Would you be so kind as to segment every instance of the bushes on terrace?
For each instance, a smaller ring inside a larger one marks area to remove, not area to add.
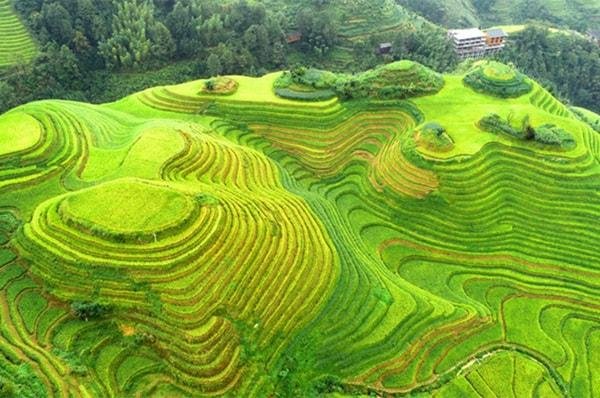
[[[453,141],[447,133],[445,128],[437,122],[429,122],[422,127],[417,133],[416,138],[417,141],[428,149],[436,151],[448,151],[452,149],[454,145]]]
[[[82,320],[89,321],[87,320],[100,318],[110,312],[110,307],[106,305],[97,302],[83,301],[76,301],[71,304],[71,309],[75,316]]]
[[[405,99],[411,97],[436,93],[443,87],[444,81],[440,75],[419,64],[408,61],[400,61],[355,75],[343,74],[338,74],[311,68],[300,67],[284,74],[275,82],[275,90],[277,94],[290,95],[289,91],[302,92],[309,92],[310,87],[315,97],[326,97],[330,91],[343,99]],[[307,95],[297,95],[302,98]],[[315,94],[315,90],[322,90]]]
[[[16,396],[16,390],[15,385],[11,382],[7,380],[0,378],[0,398],[12,398]]]
[[[204,82],[202,93],[208,94],[229,95],[234,94],[237,90],[239,86],[238,82],[233,79],[226,77],[219,77],[215,78],[212,78]]]
[[[534,141],[544,145],[559,147],[563,149],[570,149],[575,147],[576,143],[572,135],[566,131],[554,125],[549,124],[545,124],[534,128],[530,122],[529,116],[527,115],[520,119],[515,119],[510,115],[506,120],[496,114],[492,114],[484,117],[479,121],[479,127],[484,130],[497,134],[505,134],[518,139],[528,141]]]
[[[533,86],[526,76],[522,74],[513,68],[503,64],[495,62],[478,63],[464,78],[464,83],[475,91],[503,98],[515,98],[531,92]]]

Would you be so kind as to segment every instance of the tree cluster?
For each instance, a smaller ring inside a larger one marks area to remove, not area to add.
[[[193,64],[185,78],[190,79],[205,75],[214,75],[236,73],[255,74],[285,66],[288,47],[285,39],[289,21],[278,13],[268,10],[263,4],[242,0],[227,2],[216,0],[23,0],[14,3],[16,8],[40,44],[40,53],[32,63],[2,71],[3,78],[0,82],[0,112],[24,102],[44,98],[80,99],[93,102],[107,99],[97,88],[107,86],[108,71],[126,72],[130,74],[139,74],[185,61]]]
[[[600,79],[596,78],[600,75],[600,46],[578,36],[549,32],[547,28],[531,27],[519,33],[511,35],[509,45],[497,56],[501,61],[514,63],[518,69],[540,82],[555,95],[565,100],[598,113],[600,112]]]

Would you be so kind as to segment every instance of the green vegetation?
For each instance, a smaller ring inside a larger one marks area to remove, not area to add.
[[[526,76],[513,68],[497,62],[489,61],[476,63],[470,72],[465,77],[464,82],[476,91],[504,98],[519,97],[530,92],[534,86],[528,80]]]
[[[202,90],[203,94],[214,94],[227,95],[234,94],[237,90],[239,85],[236,80],[231,78],[225,77],[217,77],[205,81]]]
[[[510,45],[497,57],[504,62],[512,62],[523,72],[540,82],[556,96],[579,106],[590,109],[595,112],[600,112],[600,79],[595,78],[600,74],[600,46],[576,35],[569,35],[553,33],[547,29],[532,27],[510,36]]]
[[[463,27],[502,25],[512,25],[530,22],[550,24],[586,32],[590,28],[597,27],[600,22],[600,4],[593,0],[578,0],[574,1],[564,0],[447,0],[443,1],[429,0],[399,0],[399,3],[433,22],[452,28]]]
[[[546,145],[556,146],[567,149],[574,147],[576,143],[572,135],[562,129],[550,124],[545,124],[534,128],[530,123],[530,119],[528,114],[521,118],[516,118],[512,115],[509,115],[507,120],[502,119],[498,114],[493,114],[484,117],[479,121],[479,125],[483,130],[499,134],[505,134],[523,140],[533,140],[541,144]]]
[[[355,75],[337,74],[330,72],[310,68],[300,67],[288,72],[284,72],[274,84],[275,93],[285,98],[308,100],[325,100],[331,98],[333,93],[343,99],[402,99],[436,93],[443,87],[444,81],[441,76],[419,64],[409,61],[401,61],[388,64],[366,72]]]
[[[162,235],[167,230],[174,227],[193,216],[195,209],[192,199],[171,189],[134,180],[118,180],[67,196],[58,206],[58,211],[65,223],[95,234],[122,242],[131,241],[150,240]],[[141,218],[138,214],[145,214]]]
[[[30,34],[15,12],[12,7],[11,0],[0,0],[0,34],[3,38],[0,41],[0,73],[3,68],[19,63],[30,61],[36,54],[37,48]]]
[[[436,122],[428,122],[419,129],[416,130],[415,141],[426,148],[431,151],[438,151],[442,152],[452,150],[454,143],[443,126]]]
[[[34,118],[27,115],[17,114],[3,119],[0,123],[0,157],[16,152],[23,151],[32,147],[41,139],[41,134],[40,127]]]
[[[592,396],[598,389],[599,311],[600,265],[598,242],[600,136],[589,124],[531,79],[529,92],[508,99],[477,92],[464,84],[465,75],[439,75],[413,62],[400,62],[350,76],[309,67],[295,76],[280,71],[257,78],[242,76],[214,78],[237,82],[237,91],[227,94],[203,90],[208,80],[151,88],[106,105],[57,100],[27,103],[0,116],[1,140],[10,146],[0,157],[0,386],[22,397],[67,396],[396,396]],[[295,90],[330,90],[339,95],[322,101],[301,101],[278,96],[273,88],[283,83]],[[481,131],[477,123],[493,113],[500,126],[529,134],[529,140]],[[514,81],[513,69],[495,64],[495,80]],[[594,123],[594,113],[575,110]]]
[[[597,114],[584,108],[574,107],[576,108],[570,108],[573,112],[578,118],[586,123],[596,131],[600,133],[600,115]]]
[[[107,314],[111,310],[108,306],[95,302],[84,302],[76,301],[71,304],[71,308],[75,316],[80,319],[84,321],[94,320]]]

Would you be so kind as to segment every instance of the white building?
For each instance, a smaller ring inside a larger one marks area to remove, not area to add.
[[[469,58],[475,58],[484,57],[486,50],[486,37],[484,32],[476,28],[469,29],[449,30],[448,35],[453,42],[456,51],[460,58],[464,59]]]
[[[505,41],[508,35],[501,29],[492,29],[485,31],[475,28],[469,29],[448,30],[448,36],[453,42],[456,52],[461,59],[474,58],[480,58],[486,55],[500,51],[505,45]]]

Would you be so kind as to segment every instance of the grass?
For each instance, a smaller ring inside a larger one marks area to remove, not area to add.
[[[596,115],[580,110],[575,113],[531,80],[531,90],[511,99],[472,90],[461,75],[443,75],[444,87],[430,87],[432,93],[400,100],[369,97],[308,102],[279,98],[272,89],[280,73],[257,78],[231,76],[240,86],[229,96],[201,93],[204,81],[152,88],[113,103],[96,106],[64,101],[45,101],[27,104],[0,117],[10,148],[0,159],[0,377],[14,381],[22,396],[362,396],[592,396],[597,387],[600,269],[598,241],[600,136],[591,127]],[[569,133],[577,145],[560,149],[481,130],[477,123],[492,112],[505,119],[528,116],[533,126],[552,125]],[[108,304],[112,312],[96,319],[79,320],[70,308],[73,301]],[[485,74],[494,82],[512,82],[517,73],[499,64]],[[391,66],[395,73],[411,72],[415,65],[405,62]],[[387,76],[371,72],[376,85]]]
[[[174,227],[192,215],[195,206],[191,198],[168,188],[133,180],[116,180],[69,196],[61,203],[59,212],[65,218],[65,222],[76,224],[85,229],[96,230],[101,234],[112,236],[130,236],[137,237],[147,235],[159,234],[165,230]]]
[[[23,151],[32,147],[41,139],[41,132],[39,124],[31,117],[27,115],[14,114],[6,116],[0,120],[0,156],[2,156],[17,152]]]
[[[37,52],[37,47],[33,40],[32,36],[17,15],[13,8],[10,0],[0,0],[0,34],[3,38],[0,42],[0,69],[22,62],[27,62],[33,58]]]

